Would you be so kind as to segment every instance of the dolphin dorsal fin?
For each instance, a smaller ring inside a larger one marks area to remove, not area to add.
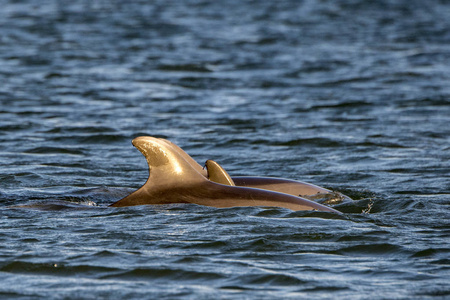
[[[149,169],[149,176],[145,184],[137,190],[124,198],[114,203],[110,206],[116,207],[146,204],[161,204],[158,194],[168,190],[175,190],[181,187],[192,186],[200,183],[209,182],[207,178],[196,170],[183,156],[167,142],[157,138],[146,136],[134,138],[132,143],[145,157],[147,161]]]
[[[133,139],[132,143],[146,158],[149,168],[149,177],[144,187],[148,188],[151,186],[162,186],[186,184],[191,184],[197,182],[201,182],[207,179],[201,174],[177,151],[172,147],[167,142],[157,138],[147,136],[144,136]]]
[[[233,180],[227,172],[216,162],[212,160],[208,160],[205,162],[205,166],[207,170],[209,180],[214,182],[226,185],[235,186],[235,184]]]
[[[176,151],[189,163],[193,166],[195,170],[196,170],[200,173],[206,177],[207,177],[207,173],[202,166],[195,161],[192,157],[176,144],[168,140],[161,138],[158,139],[164,142],[170,146]]]

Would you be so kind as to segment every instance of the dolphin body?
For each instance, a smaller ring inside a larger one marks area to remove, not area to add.
[[[152,137],[138,137],[131,142],[145,157],[149,166],[149,176],[147,181],[141,188],[111,205],[113,207],[155,204],[184,203],[190,203],[221,208],[243,206],[266,206],[287,208],[295,211],[304,210],[316,210],[341,214],[341,212],[321,204],[299,197],[282,193],[260,189],[225,185],[211,181],[186,159],[173,144],[168,141]]]
[[[350,202],[350,198],[338,192],[333,192],[314,185],[302,182],[280,178],[260,177],[232,177],[216,162],[212,160],[208,160],[204,163],[207,170],[207,177],[212,181],[226,185],[237,186],[244,186],[269,190],[288,194],[301,197],[324,204],[338,204],[344,202]],[[300,193],[304,193],[306,195],[298,194]]]
[[[200,173],[212,181],[219,183],[228,185],[255,188],[269,190],[301,197],[312,200],[321,201],[328,204],[335,204],[343,202],[352,202],[351,198],[338,192],[332,191],[310,183],[299,181],[273,177],[260,177],[244,176],[232,177],[217,163],[209,159],[205,164],[206,170],[199,164],[181,148],[175,144],[165,139],[159,139],[173,148],[176,151]]]

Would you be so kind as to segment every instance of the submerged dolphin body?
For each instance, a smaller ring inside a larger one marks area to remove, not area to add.
[[[210,180],[219,183],[244,187],[264,189],[306,198],[312,200],[322,201],[326,203],[333,204],[352,201],[348,196],[320,187],[316,185],[300,181],[271,177],[254,177],[244,176],[232,177],[217,163],[209,159],[205,164],[206,170],[200,165],[180,147],[173,143],[164,139],[159,139],[169,145],[191,164],[193,168]]]
[[[210,181],[186,160],[169,142],[154,137],[138,137],[131,142],[145,157],[149,166],[149,177],[146,183],[139,189],[128,196],[112,204],[112,207],[132,206],[136,205],[182,203],[191,203],[208,206],[219,207],[254,206],[267,206],[287,208],[293,210],[316,210],[337,213],[341,213],[331,208],[309,200],[287,194],[259,189],[231,186],[221,184]]]

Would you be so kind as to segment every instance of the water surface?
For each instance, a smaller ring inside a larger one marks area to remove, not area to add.
[[[449,297],[450,262],[449,258],[450,98],[450,5],[445,1],[279,1],[275,2],[241,1],[49,1],[3,1],[0,21],[0,296],[13,299],[68,298],[264,299],[283,298],[421,299]],[[161,136],[178,144],[200,163],[212,158],[223,165],[231,175],[274,176],[306,181],[345,193],[356,201],[336,206],[345,216],[314,212],[293,212],[285,209],[256,207],[221,209],[193,205],[143,206],[117,209],[106,207],[145,183],[148,173],[145,160],[129,142],[139,135]]]

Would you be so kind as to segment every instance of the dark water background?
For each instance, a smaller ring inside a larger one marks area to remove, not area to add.
[[[5,298],[168,299],[300,299],[421,299],[450,297],[450,125],[450,1],[383,0],[321,1],[65,1],[1,0],[0,21],[0,296]],[[147,206],[116,209],[106,207],[145,182],[148,173],[145,160],[129,141],[140,134],[164,137],[180,145],[200,163],[211,158],[222,164],[232,175],[266,175],[302,180],[346,193],[355,199],[354,203],[335,207],[345,213],[344,217],[326,213],[293,212],[283,209],[258,207],[221,209],[193,205]]]

